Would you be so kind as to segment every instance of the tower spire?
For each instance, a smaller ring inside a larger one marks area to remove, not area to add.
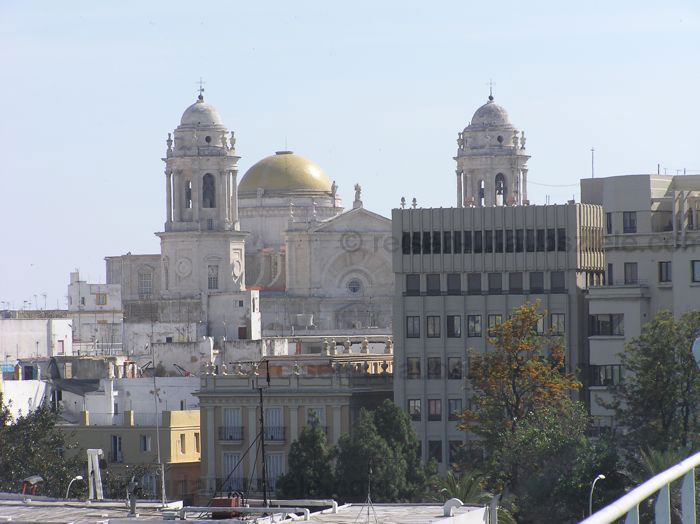
[[[205,88],[203,87],[205,83],[202,78],[201,76],[198,83],[199,84],[198,93],[199,91],[198,100],[203,101],[204,98],[203,95]]]
[[[495,85],[491,78],[487,84],[489,87],[489,95],[488,99],[489,101],[493,101],[494,100],[493,93],[493,86]]]

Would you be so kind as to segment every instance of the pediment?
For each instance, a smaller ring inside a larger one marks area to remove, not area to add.
[[[377,232],[390,234],[391,230],[391,220],[381,215],[367,210],[363,208],[356,208],[333,217],[322,222],[310,229],[310,232],[319,232],[328,233],[339,232],[339,233],[351,231],[356,232]]]

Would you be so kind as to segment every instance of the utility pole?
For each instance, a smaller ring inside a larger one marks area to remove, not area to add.
[[[260,411],[260,415],[259,419],[261,428],[261,442],[262,464],[262,480],[263,502],[264,507],[268,507],[267,488],[266,454],[265,451],[265,440],[264,411],[263,388],[257,383],[259,393]],[[268,389],[270,386],[269,359],[265,361],[266,367],[266,378]]]
[[[162,506],[165,507],[166,503],[164,468],[161,458],[160,439],[160,424],[158,414],[158,390],[156,380],[156,369],[155,348],[153,344],[153,334],[150,335],[150,343],[152,352],[153,368],[153,390],[155,410],[156,441],[157,447],[157,460],[160,468],[161,484],[161,492]]]

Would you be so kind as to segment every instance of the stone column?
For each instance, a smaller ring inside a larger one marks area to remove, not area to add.
[[[234,229],[238,229],[239,218],[238,213],[237,190],[237,169],[233,169],[231,172],[231,221],[234,226]]]
[[[206,472],[207,480],[213,484],[215,483],[216,475],[216,449],[215,444],[216,440],[215,429],[215,407],[205,407],[206,419],[206,431],[207,429],[206,440],[202,438],[203,445],[206,446]]]
[[[465,204],[473,194],[472,182],[466,171],[463,171],[462,174],[463,190],[464,200]]]
[[[459,208],[463,207],[463,202],[464,200],[463,196],[462,181],[462,173],[458,170],[456,171],[457,181],[457,207]]]
[[[256,409],[255,405],[251,405],[247,408],[248,414],[247,438],[244,440],[248,443],[251,443],[257,437],[257,424]],[[248,478],[256,468],[256,453],[249,453],[249,466],[247,474]],[[262,477],[262,470],[261,466],[257,468],[256,473],[257,477]],[[264,431],[261,429],[264,439]],[[255,477],[253,477],[253,482],[255,482]]]
[[[201,185],[202,177],[200,173],[196,173],[192,172],[192,214],[193,222],[199,222],[199,213],[201,205]]]
[[[292,442],[298,438],[299,434],[298,421],[299,423],[299,407],[292,405],[289,409],[289,419],[290,423],[289,428],[289,434],[288,441]]]
[[[527,177],[528,169],[524,168],[521,169],[522,174],[522,178],[520,190],[520,204],[523,201],[528,199],[527,192]]]
[[[181,170],[177,170],[172,178],[173,199],[173,220],[177,222],[181,221],[182,214],[181,209],[183,197],[182,193],[183,189],[182,180],[182,174]]]
[[[172,222],[172,191],[171,187],[172,181],[172,174],[170,171],[166,171],[166,220],[168,223]]]

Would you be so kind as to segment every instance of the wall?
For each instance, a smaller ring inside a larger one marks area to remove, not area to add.
[[[21,415],[26,415],[41,405],[44,401],[47,390],[47,385],[45,381],[39,380],[3,380],[0,376],[0,391],[3,395],[3,403],[7,405],[13,418],[15,419]]]
[[[204,337],[199,342],[181,343],[158,343],[154,344],[156,367],[162,365],[168,375],[181,376],[181,371],[176,368],[175,364],[185,369],[190,373],[195,374],[199,373],[202,365],[214,361],[216,357],[216,353],[213,348],[213,342],[211,337]],[[150,351],[146,351],[142,354],[132,356],[136,361],[142,365],[153,359]]]
[[[126,322],[124,325],[124,349],[127,354],[136,355],[150,354],[149,343],[166,343],[168,337],[172,337],[172,342],[182,343],[191,342],[195,342],[199,339],[198,334],[198,330],[199,322]]]
[[[72,336],[70,319],[0,319],[0,360],[13,360],[30,357],[47,357],[63,354],[72,355]],[[59,341],[63,341],[63,353],[60,349]]]

